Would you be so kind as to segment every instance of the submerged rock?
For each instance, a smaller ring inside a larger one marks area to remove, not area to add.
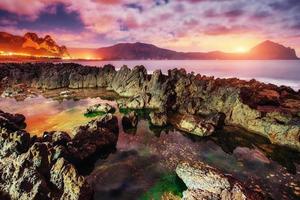
[[[216,169],[209,166],[201,162],[192,163],[182,162],[177,166],[176,171],[177,175],[181,178],[186,185],[188,189],[183,192],[183,198],[181,199],[188,200],[202,199],[239,200],[256,200],[263,199],[261,195],[253,191],[247,190],[245,186],[230,176],[222,174],[221,172]]]

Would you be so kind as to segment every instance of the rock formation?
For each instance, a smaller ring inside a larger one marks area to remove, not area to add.
[[[297,92],[290,88],[283,86],[279,87],[271,84],[265,84],[254,80],[248,81],[243,81],[235,78],[229,79],[216,79],[209,77],[188,73],[183,69],[175,69],[169,70],[168,74],[164,75],[159,71],[155,71],[152,75],[148,75],[144,66],[138,66],[133,69],[124,66],[117,72],[112,65],[107,65],[102,68],[90,67],[86,67],[76,64],[55,64],[45,63],[43,64],[0,64],[0,80],[4,79],[8,84],[23,83],[30,87],[50,89],[59,88],[74,88],[103,87],[114,91],[125,98],[118,100],[118,105],[123,108],[143,109],[145,108],[154,109],[160,112],[168,111],[169,114],[176,113],[185,116],[193,115],[197,118],[202,117],[206,123],[212,124],[214,128],[219,127],[221,124],[213,124],[211,116],[225,117],[224,124],[238,126],[265,137],[269,138],[272,143],[287,146],[300,151],[300,91]],[[220,122],[224,120],[215,120]]]
[[[242,184],[229,175],[225,175],[216,169],[209,166],[201,162],[192,163],[183,162],[178,165],[176,169],[177,174],[183,181],[186,185],[188,189],[183,192],[183,200],[207,199],[224,200],[256,200],[263,199],[261,195],[253,191],[250,191]]]
[[[43,137],[30,137],[30,134],[23,130],[25,117],[21,115],[14,115],[0,111],[0,193],[0,199],[50,199],[73,200],[87,200],[92,198],[93,191],[83,176],[80,175],[72,163],[76,163],[81,162],[106,148],[115,146],[118,135],[118,125],[116,117],[109,114],[92,121],[86,125],[78,128],[74,130],[72,139],[66,132],[45,132]]]

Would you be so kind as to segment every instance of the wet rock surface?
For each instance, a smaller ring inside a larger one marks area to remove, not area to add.
[[[79,174],[76,168],[72,163],[82,161],[107,147],[112,147],[116,144],[118,131],[117,118],[110,114],[92,121],[86,125],[75,129],[73,139],[67,133],[55,131],[51,132],[45,132],[42,137],[30,137],[29,133],[22,129],[25,118],[21,115],[13,115],[0,111],[1,116],[4,120],[0,121],[0,199],[54,199],[81,200],[91,199],[93,194],[93,190],[87,182],[84,177]]]
[[[261,195],[253,191],[249,191],[245,186],[228,175],[225,175],[216,169],[209,166],[201,162],[191,163],[186,162],[182,162],[177,166],[176,171],[177,175],[181,178],[186,185],[188,189],[183,192],[183,197],[182,199],[186,200],[203,199],[238,200],[247,199],[251,199],[256,200],[263,199]]]
[[[300,151],[300,118],[299,114],[300,106],[300,92],[284,86],[279,87],[271,84],[265,84],[255,80],[247,81],[243,81],[235,78],[227,79],[222,79],[191,74],[182,69],[175,69],[169,70],[167,75],[163,75],[160,71],[156,71],[149,76],[144,66],[138,66],[133,69],[124,66],[118,72],[112,65],[107,65],[102,68],[88,67],[70,63],[62,64],[38,63],[40,64],[1,64],[0,80],[6,79],[7,84],[22,83],[28,86],[33,87],[49,89],[60,88],[79,88],[102,87],[115,91],[121,96],[127,97],[118,102],[120,107],[127,108],[141,109],[148,108],[171,112],[179,113],[183,115],[194,115],[196,118],[204,116],[208,116],[214,113],[223,113],[225,116],[225,125],[233,125],[242,127],[254,133],[259,134],[269,139],[272,143],[289,147]],[[206,128],[208,131],[204,134],[209,134],[212,128]]]

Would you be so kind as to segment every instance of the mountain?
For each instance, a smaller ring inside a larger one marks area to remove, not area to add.
[[[151,44],[141,43],[140,42],[134,43],[120,43],[112,46],[91,50],[93,49],[89,49],[89,54],[101,59],[106,60],[132,60],[155,59],[159,60],[164,59],[175,59],[213,60],[218,59],[223,60],[227,60],[231,59],[236,60],[247,60],[245,59],[254,60],[291,60],[298,59],[294,49],[293,49],[268,40],[263,42],[252,48],[249,52],[245,53],[227,53],[219,51],[205,52],[179,52],[167,49],[164,49]]]
[[[288,60],[297,58],[295,50],[289,47],[286,47],[280,44],[267,40],[268,41],[265,41],[252,48],[249,53],[249,57],[251,58],[262,59],[279,59]]]
[[[12,52],[16,54],[16,55],[21,54],[28,54],[38,56],[46,56],[61,57],[65,57],[69,56],[68,49],[64,46],[60,46],[48,35],[43,38],[41,38],[35,33],[26,33],[23,37],[14,35],[4,32],[0,32],[0,51],[5,52]]]

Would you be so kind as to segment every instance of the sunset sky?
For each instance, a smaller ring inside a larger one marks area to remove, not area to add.
[[[260,42],[267,39],[295,48],[300,56],[300,0],[75,0],[0,0],[0,30],[20,35],[28,31],[35,32],[43,36],[49,33],[59,44],[63,44],[69,47],[99,47],[106,46],[121,42],[134,42],[138,41],[155,44],[161,47],[182,51],[201,51],[220,50],[230,52],[234,52],[246,50]]]

